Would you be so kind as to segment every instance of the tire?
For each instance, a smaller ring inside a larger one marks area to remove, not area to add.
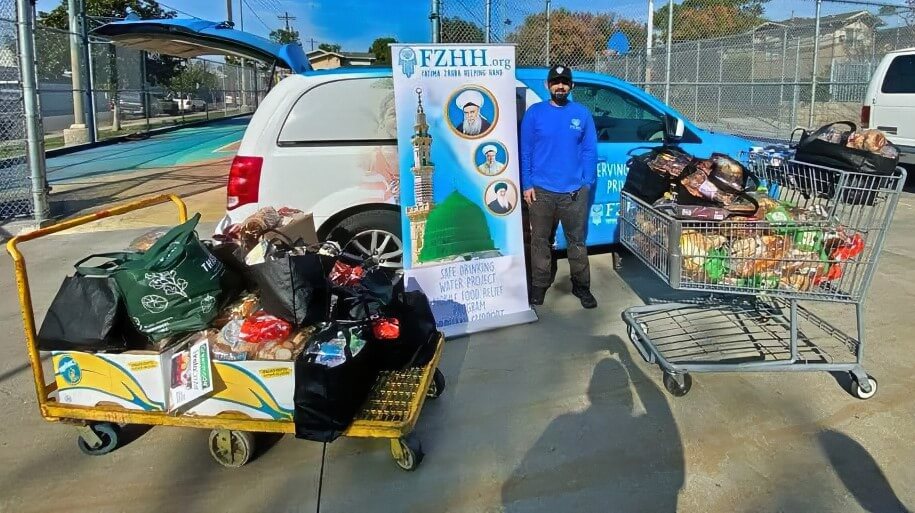
[[[92,448],[80,435],[77,440],[79,449],[85,454],[93,456],[98,456],[106,454],[114,450],[118,446],[119,442],[120,429],[118,425],[112,423],[104,422],[89,426],[91,430],[101,439],[102,443],[99,447]]]
[[[340,244],[344,251],[369,259],[374,259],[382,267],[397,269],[402,268],[403,256],[403,244],[402,240],[400,215],[396,211],[379,209],[360,212],[345,219],[330,231],[327,238]]]
[[[877,380],[868,374],[868,378],[871,388],[871,392],[865,392],[861,387],[857,380],[853,379],[851,383],[851,394],[858,399],[865,400],[869,399],[875,396],[878,386]]]
[[[446,387],[446,381],[442,372],[437,367],[434,372],[430,386],[427,392],[427,398],[432,399],[438,399],[444,391]]]
[[[395,462],[402,470],[409,471],[415,471],[423,460],[424,454],[420,441],[412,432],[404,437],[390,441],[394,444],[399,444],[402,456],[398,457],[394,452],[392,446],[392,456]]]
[[[673,375],[667,372],[665,372],[663,376],[663,383],[667,391],[675,397],[683,397],[691,390],[692,380],[690,374],[682,374],[683,383],[682,387]]]
[[[238,468],[248,463],[253,456],[255,449],[255,438],[253,433],[245,431],[231,430],[221,430],[215,429],[210,432],[208,443],[208,448],[215,461],[221,465],[230,468]]]

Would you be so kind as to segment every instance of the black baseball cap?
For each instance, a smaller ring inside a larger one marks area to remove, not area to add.
[[[548,73],[547,81],[549,82],[553,81],[557,79],[564,78],[568,80],[569,82],[573,82],[572,73],[571,69],[567,66],[558,64],[551,67]]]

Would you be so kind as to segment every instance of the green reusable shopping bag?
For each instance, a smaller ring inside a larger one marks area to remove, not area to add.
[[[123,299],[129,316],[140,331],[154,341],[160,340],[174,334],[205,329],[215,317],[225,298],[224,287],[228,290],[228,272],[223,264],[199,241],[195,229],[200,217],[198,213],[191,219],[167,232],[147,252],[133,255],[120,262],[113,274],[115,281]]]

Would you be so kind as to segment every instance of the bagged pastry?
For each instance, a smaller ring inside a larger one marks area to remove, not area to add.
[[[725,237],[718,235],[707,235],[694,231],[687,230],[682,233],[680,239],[680,249],[683,260],[683,268],[687,271],[699,271],[705,263],[705,258],[709,251],[721,247],[726,241]]]
[[[874,129],[870,129],[863,132],[863,138],[862,149],[874,153],[878,153],[887,145],[887,140],[884,134],[880,130]]]

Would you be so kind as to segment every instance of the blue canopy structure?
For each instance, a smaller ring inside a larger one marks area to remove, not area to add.
[[[287,44],[281,45],[256,35],[236,30],[228,22],[216,22],[199,19],[164,19],[142,20],[128,19],[106,24],[93,30],[91,34],[107,38],[120,46],[186,58],[196,57],[204,55],[229,55],[268,62],[287,68],[296,73],[302,73],[311,69],[310,63],[301,46],[297,44]]]

